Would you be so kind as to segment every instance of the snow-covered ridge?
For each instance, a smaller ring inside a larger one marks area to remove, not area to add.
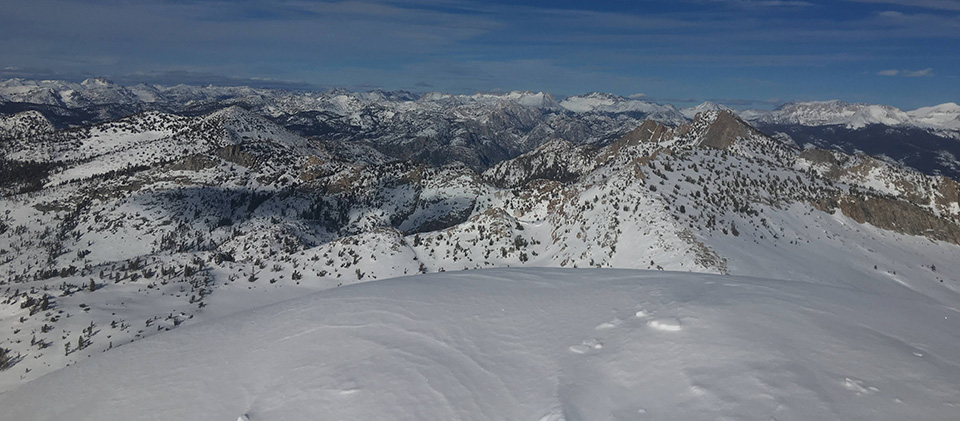
[[[518,420],[617,419],[696,420],[712,418],[749,419],[874,419],[878,413],[889,419],[951,419],[960,403],[960,317],[955,310],[911,298],[880,295],[801,282],[697,274],[615,270],[514,269],[437,274],[375,282],[321,293],[170,332],[94,357],[0,396],[0,405],[9,419],[56,420],[136,419],[148,414],[153,419],[405,419]]]
[[[678,124],[685,121],[684,116],[672,105],[662,105],[648,101],[627,98],[620,96],[606,93],[594,92],[589,94],[566,97],[558,104],[567,110],[579,113],[589,112],[618,113],[640,112],[649,115],[656,116],[657,120]]]
[[[52,132],[56,129],[39,111],[30,110],[11,115],[4,115],[0,114],[0,139],[34,136]]]
[[[740,116],[749,122],[782,125],[823,126],[840,125],[853,129],[859,129],[871,125],[915,127],[927,129],[956,130],[960,127],[960,108],[956,104],[950,103],[905,112],[893,106],[858,103],[852,104],[837,100],[820,101],[789,103],[771,111],[757,110],[747,110],[740,112]]]

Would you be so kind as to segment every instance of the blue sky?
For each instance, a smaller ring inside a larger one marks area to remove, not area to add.
[[[596,91],[638,96],[683,106],[709,99],[742,108],[769,108],[784,101],[837,99],[888,104],[907,109],[946,102],[960,102],[960,0],[809,0],[537,1],[519,2],[498,0],[481,2],[454,0],[368,1],[165,0],[148,2],[119,0],[0,0],[0,76],[77,79],[100,74],[119,82],[244,84],[294,88],[348,87],[355,89],[399,89],[461,93],[513,90],[548,91],[560,96]]]

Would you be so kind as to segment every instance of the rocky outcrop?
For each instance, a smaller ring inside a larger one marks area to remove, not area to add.
[[[257,165],[257,161],[256,157],[248,153],[246,153],[241,145],[229,145],[215,150],[215,155],[227,161],[246,167],[251,168]]]
[[[192,155],[185,158],[170,165],[167,169],[171,171],[199,171],[214,167],[218,164],[212,159],[205,155],[198,154],[196,155]]]
[[[838,208],[842,213],[859,223],[868,223],[879,228],[910,235],[923,236],[937,240],[960,244],[960,226],[950,220],[937,216],[930,211],[905,201],[870,195],[846,195],[842,197],[831,199],[813,204],[821,210],[829,212]]]

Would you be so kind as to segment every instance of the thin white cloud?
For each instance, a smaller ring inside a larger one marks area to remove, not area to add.
[[[909,7],[930,9],[956,11],[960,11],[960,0],[846,0],[852,2],[882,4],[889,4]]]
[[[908,72],[906,72],[905,76],[908,77],[932,77],[933,75],[933,69],[931,68],[927,68],[925,69]]]
[[[924,68],[926,69],[914,70],[904,70],[892,69],[882,70],[876,73],[881,76],[898,76],[915,78],[918,77],[933,77],[933,68]]]
[[[751,2],[758,4],[756,5],[771,7],[779,7],[783,6],[796,7],[806,7],[813,6],[813,4],[809,2],[803,1],[781,0],[767,0],[765,1],[759,1]]]

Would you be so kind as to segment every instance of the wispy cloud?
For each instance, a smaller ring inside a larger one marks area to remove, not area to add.
[[[785,101],[779,98],[757,99],[727,98],[709,98],[707,101],[736,108],[753,107],[761,106],[762,107],[777,106],[782,105]]]
[[[808,7],[815,6],[815,4],[807,1],[795,0],[713,0],[713,1],[741,7]]]
[[[960,0],[845,0],[851,2],[881,4],[888,4],[915,8],[919,8],[954,11],[960,11]]]
[[[932,77],[933,75],[933,69],[931,68],[927,68],[925,69],[906,72],[905,76],[908,77]]]
[[[926,69],[914,70],[904,70],[892,69],[882,70],[876,73],[881,76],[896,76],[916,78],[917,77],[932,77],[934,76],[932,68],[924,68]]]

